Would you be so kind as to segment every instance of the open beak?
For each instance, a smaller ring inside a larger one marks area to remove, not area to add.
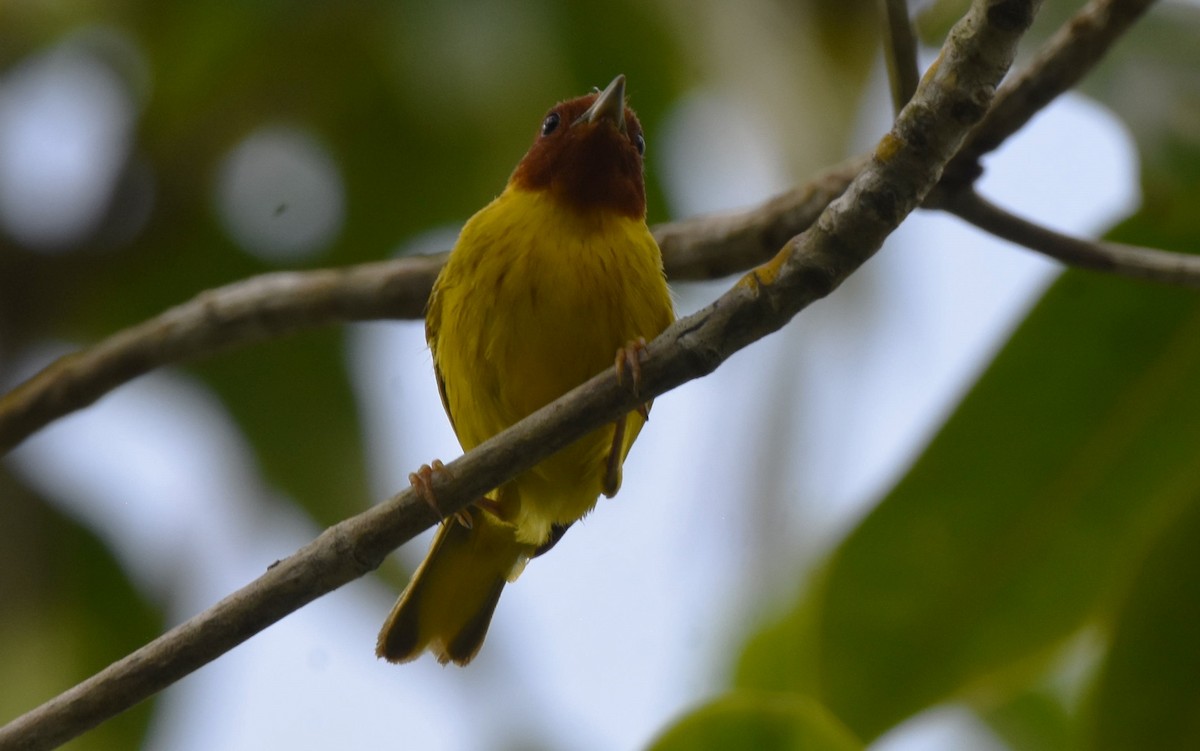
[[[597,97],[593,104],[579,117],[576,123],[586,122],[595,123],[604,120],[608,120],[614,124],[622,134],[627,133],[624,114],[625,108],[625,77],[622,73],[616,77]]]

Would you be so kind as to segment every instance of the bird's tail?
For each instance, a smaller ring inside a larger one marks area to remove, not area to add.
[[[440,663],[467,664],[477,653],[483,642],[495,608],[505,583],[515,578],[533,551],[532,547],[517,541],[514,526],[478,507],[468,509],[470,527],[451,517],[440,526],[428,554],[392,610],[379,635],[376,652],[379,657],[398,663],[413,660],[427,649],[433,652]]]

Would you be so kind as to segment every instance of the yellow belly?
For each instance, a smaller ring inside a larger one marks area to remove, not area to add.
[[[618,348],[641,336],[651,340],[673,320],[672,306],[663,275],[659,251],[643,220],[606,213],[579,215],[544,193],[509,188],[468,222],[434,290],[427,318],[429,339],[450,417],[466,451],[612,365]],[[614,429],[610,426],[587,435],[502,488],[497,498],[507,519],[516,523],[521,541],[539,545],[547,538],[551,525],[571,523],[590,511],[600,493]],[[631,412],[621,451],[622,461],[643,423],[640,415]]]

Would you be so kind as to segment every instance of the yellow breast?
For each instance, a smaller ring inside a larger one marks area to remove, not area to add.
[[[577,212],[545,193],[511,187],[467,223],[434,289],[427,317],[428,335],[447,408],[460,441],[467,450],[612,365],[617,349],[637,337],[654,338],[673,320],[673,310],[663,274],[660,253],[644,221],[605,211]],[[520,477],[500,495],[528,541],[541,542],[551,525],[572,522],[590,510],[600,492],[603,468],[612,440],[612,427],[591,434]],[[633,413],[621,453],[622,458],[642,425],[641,416]]]

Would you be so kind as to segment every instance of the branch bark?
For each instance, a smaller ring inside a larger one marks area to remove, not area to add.
[[[600,375],[446,466],[449,472],[435,476],[433,489],[449,514],[576,439],[648,399],[711,372],[736,351],[778,329],[810,303],[830,293],[879,248],[885,238],[925,198],[973,124],[982,117],[1022,35],[1031,22],[1039,0],[975,0],[968,14],[951,32],[934,71],[928,75],[876,149],[869,164],[806,232],[788,241],[772,259],[748,274],[707,308],[680,320],[645,348],[640,394],[632,394],[618,383],[612,370]],[[380,505],[332,527],[299,552],[272,567],[256,581],[81,684],[0,729],[0,749],[46,749],[58,745],[158,691],[310,601],[377,567],[390,551],[433,522],[427,506],[409,489]]]

